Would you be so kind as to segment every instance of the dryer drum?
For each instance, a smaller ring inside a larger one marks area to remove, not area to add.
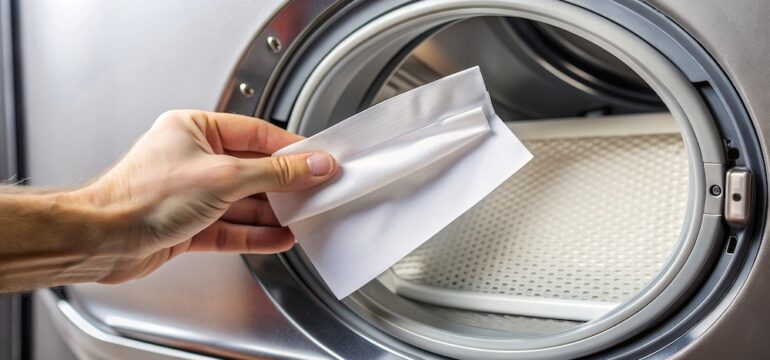
[[[761,188],[737,185],[738,196],[724,196],[726,173],[734,167],[744,180],[756,167],[755,140],[748,128],[734,125],[739,116],[724,116],[707,81],[693,82],[693,68],[684,68],[660,48],[620,24],[588,9],[561,1],[489,1],[452,0],[415,2],[384,10],[370,4],[330,20],[326,29],[288,51],[261,97],[257,113],[304,135],[311,135],[381,100],[471,66],[480,65],[498,114],[531,150],[536,159],[485,199],[377,279],[339,304],[332,298],[297,249],[286,257],[286,263],[341,320],[374,340],[405,353],[430,353],[459,358],[556,358],[584,356],[629,343],[629,339],[669,325],[666,321],[709,299],[699,294],[722,285],[711,280],[720,268],[724,276],[733,260],[722,257],[725,239],[749,238],[752,224],[745,218],[729,227],[723,220],[723,206],[752,209],[742,204],[764,201]],[[368,10],[377,15],[361,22]],[[687,331],[678,323],[666,328]],[[748,254],[748,244],[738,248]]]

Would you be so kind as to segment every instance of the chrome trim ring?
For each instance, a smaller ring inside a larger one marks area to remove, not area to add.
[[[619,58],[637,72],[660,96],[678,122],[690,154],[691,182],[687,221],[677,248],[668,263],[651,284],[622,306],[602,318],[563,333],[531,339],[503,339],[498,334],[482,337],[460,336],[450,331],[432,328],[408,318],[392,307],[408,305],[382,299],[383,293],[375,282],[346,302],[355,312],[405,341],[449,356],[503,358],[543,358],[584,355],[625,339],[656,320],[686,293],[705,265],[721,231],[719,201],[708,200],[707,185],[721,184],[723,172],[705,170],[724,163],[719,139],[707,109],[692,86],[674,65],[649,45],[623,28],[583,9],[556,1],[529,2],[523,1],[428,1],[416,3],[394,11],[375,20],[348,37],[324,58],[307,81],[297,100],[289,122],[289,130],[298,130],[304,119],[304,110],[323,100],[318,94],[337,77],[350,77],[348,69],[357,69],[355,62],[357,57],[369,59],[381,44],[389,44],[439,24],[463,18],[487,15],[521,17],[553,25],[575,33],[595,43]]]

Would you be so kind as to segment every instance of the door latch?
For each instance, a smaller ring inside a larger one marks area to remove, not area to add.
[[[724,197],[725,201],[724,210],[724,219],[730,226],[739,228],[745,225],[749,221],[752,195],[752,175],[749,169],[737,167],[731,169],[726,172],[725,190]]]

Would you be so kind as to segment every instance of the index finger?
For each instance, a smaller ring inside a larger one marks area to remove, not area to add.
[[[211,136],[217,138],[224,149],[237,152],[252,152],[270,154],[286,146],[303,139],[303,137],[289,132],[266,121],[257,118],[236,114],[200,111],[200,119],[205,122],[207,137]]]

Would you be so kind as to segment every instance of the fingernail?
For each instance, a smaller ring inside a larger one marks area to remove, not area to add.
[[[323,176],[329,174],[332,170],[334,161],[330,155],[325,153],[314,153],[307,158],[307,162],[310,169],[311,174],[314,176]]]

